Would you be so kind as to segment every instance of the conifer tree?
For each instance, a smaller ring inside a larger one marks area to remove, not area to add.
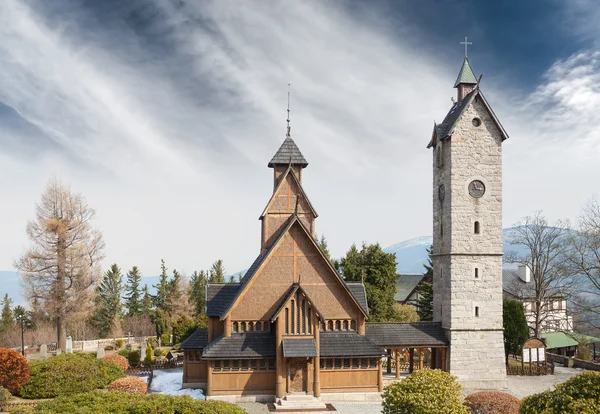
[[[156,288],[156,293],[153,297],[154,306],[158,309],[165,311],[166,309],[167,302],[170,291],[170,287],[168,279],[167,270],[164,260],[161,259],[161,272],[159,282],[158,284],[153,286]]]
[[[153,307],[153,300],[152,296],[149,292],[149,290],[148,285],[144,285],[142,292],[141,311],[142,315],[147,316],[151,316]]]
[[[236,281],[234,275],[230,275],[230,277],[228,283],[236,283]]]
[[[164,311],[173,319],[174,319],[183,314],[189,315],[193,312],[187,288],[189,284],[186,277],[174,269],[172,279],[170,280],[168,285],[169,289],[169,293]]]
[[[125,306],[127,310],[127,316],[140,316],[142,312],[142,292],[140,286],[142,276],[137,266],[133,266],[131,270],[127,274],[127,280],[125,290],[127,294],[124,296],[125,302]]]
[[[207,279],[206,274],[203,270],[199,272],[194,272],[190,280],[190,297],[194,307],[196,315],[204,315],[205,311],[205,288],[207,283]]]
[[[423,265],[426,271],[422,280],[417,287],[418,297],[416,305],[418,314],[421,321],[433,321],[433,283],[432,285],[433,275],[432,252],[433,246],[431,246],[427,249],[428,255],[428,259],[427,263]]]
[[[14,326],[15,321],[13,312],[11,307],[13,302],[9,295],[5,294],[2,304],[3,304],[2,309],[0,323],[1,323],[0,330],[4,331]]]
[[[122,276],[121,271],[117,265],[113,264],[109,270],[105,274],[100,284],[97,288],[97,296],[95,300],[96,304],[96,312],[93,318],[94,323],[99,331],[101,336],[105,336],[115,330],[116,324],[116,319],[120,325],[122,313],[121,295],[123,291]]]
[[[344,279],[350,281],[364,281],[370,316],[370,320],[376,322],[390,321],[394,319],[396,315],[394,304],[395,285],[397,276],[396,271],[396,261],[395,254],[391,253],[385,253],[378,244],[367,245],[365,242],[359,252],[354,244],[347,253],[346,257],[341,260],[340,266]]]
[[[211,267],[210,272],[209,281],[212,283],[225,283],[225,269],[223,265],[223,261],[220,259],[216,261],[215,261]]]
[[[524,343],[530,336],[530,332],[525,315],[523,304],[517,300],[503,300],[503,321],[504,337],[505,355],[508,364],[508,357],[510,354],[515,355],[519,354]]]

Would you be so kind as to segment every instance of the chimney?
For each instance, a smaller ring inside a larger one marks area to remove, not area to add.
[[[518,268],[518,272],[519,276],[524,282],[529,283],[531,282],[530,268],[526,265],[519,265]]]

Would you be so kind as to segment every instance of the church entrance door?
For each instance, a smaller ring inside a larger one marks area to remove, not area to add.
[[[290,392],[306,392],[307,390],[306,386],[307,372],[307,358],[296,358],[290,360],[289,364],[290,386]]]

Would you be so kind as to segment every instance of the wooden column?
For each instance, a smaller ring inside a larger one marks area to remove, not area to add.
[[[443,371],[447,371],[446,362],[447,348],[441,348],[441,368]]]
[[[207,363],[208,368],[207,379],[206,396],[208,397],[212,395],[212,380],[213,373],[214,361],[208,361],[208,365]]]
[[[414,348],[410,348],[409,353],[409,373],[412,373],[414,370]]]
[[[389,348],[387,350],[388,359],[387,357],[387,373],[390,374],[391,374],[391,370],[392,366],[391,361],[392,363],[392,350],[393,349]]]
[[[318,398],[321,395],[320,390],[320,328],[319,319],[315,312],[313,312],[313,318],[314,322],[313,326],[316,345],[317,355],[315,358],[314,369],[314,382],[313,386],[314,396]]]
[[[400,378],[400,349],[398,348],[397,347],[394,351],[395,360],[396,368],[395,374],[395,378],[398,379]]]
[[[366,327],[365,318],[363,314],[361,313],[359,313],[357,321],[357,331],[358,335],[360,335],[364,336],[366,333]]]
[[[229,315],[225,318],[224,323],[224,336],[226,337],[230,337],[232,332],[232,327],[231,316]]]
[[[423,368],[423,364],[424,352],[422,348],[420,348],[418,349],[419,361],[419,370],[422,370]]]
[[[285,363],[283,355],[283,347],[282,342],[283,332],[285,328],[284,322],[283,313],[276,319],[276,386],[276,398],[282,398],[285,393],[285,385],[283,376],[285,371]]]
[[[378,392],[382,392],[383,390],[383,375],[382,358],[379,358],[378,361]]]

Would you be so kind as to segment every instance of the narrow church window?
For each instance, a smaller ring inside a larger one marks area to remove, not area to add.
[[[308,333],[311,334],[312,334],[312,309],[310,306],[308,309]]]
[[[266,368],[266,360],[262,360],[262,358],[259,362],[259,369],[261,370],[265,370]]]
[[[269,321],[264,321],[263,324],[263,331],[266,332],[270,332],[270,326],[271,326]]]
[[[298,292],[297,297],[297,318],[296,316],[297,321],[297,325],[296,334],[300,334],[301,332],[301,309],[300,296]]]
[[[270,370],[274,370],[275,368],[275,360],[271,359],[269,359],[268,362],[268,369]]]
[[[291,333],[289,331],[289,310],[287,307],[285,310],[285,333],[287,334]]]
[[[306,302],[304,299],[302,302],[302,333],[306,334]]]
[[[476,234],[480,234],[480,225],[479,221],[475,221],[474,224],[474,233]]]
[[[257,361],[255,360],[251,360],[250,363],[250,367],[252,370],[256,370],[257,368]]]
[[[440,219],[440,236],[443,236],[443,223]]]
[[[294,304],[294,300],[292,300],[290,306],[290,312],[291,316],[290,323],[290,332],[288,333],[293,334],[294,332],[294,321],[295,323],[294,312],[295,308]]]
[[[215,364],[214,371],[221,371],[221,361],[215,361]]]
[[[245,332],[247,331],[247,327],[246,322],[242,322],[241,325],[241,332]]]
[[[479,278],[479,269],[477,268],[475,268],[475,278]]]
[[[444,278],[443,277],[443,268],[440,268],[440,279]]]
[[[349,321],[345,320],[343,322],[343,330],[347,331],[348,329],[348,322]]]
[[[328,326],[328,330],[331,331],[334,329],[333,321],[331,320],[327,322]]]
[[[356,331],[356,322],[357,321],[353,320],[351,322],[351,330]]]
[[[326,359],[326,368],[328,369],[332,369],[332,359]]]
[[[341,331],[341,323],[338,319],[335,323],[335,329],[339,331],[340,329]]]
[[[341,367],[341,359],[335,359],[334,362],[334,368],[336,369],[340,369]]]
[[[255,330],[261,332],[259,331],[263,331],[264,325],[262,321],[257,321],[259,322],[256,322],[255,326]]]
[[[320,369],[324,369],[325,367],[325,361],[324,359],[320,359]]]
[[[352,368],[357,369],[355,368],[359,368],[359,359],[355,358],[353,358],[352,361]]]
[[[224,365],[223,370],[228,371],[230,370],[230,360],[224,360],[223,363]]]
[[[255,326],[254,322],[249,322],[248,325],[248,331],[253,331],[255,330]]]
[[[233,360],[232,363],[232,370],[234,371],[238,371],[239,369],[239,361],[237,360]]]
[[[234,322],[233,325],[233,332],[238,332],[239,330],[239,326],[238,322]]]
[[[475,308],[475,316],[478,317],[479,317],[479,308],[477,305]]]
[[[248,369],[248,361],[246,360],[242,360],[241,363],[241,370],[243,371],[247,371]]]
[[[343,367],[346,368],[350,368],[350,360],[349,358],[345,358],[344,360],[344,364]]]
[[[375,358],[370,358],[370,368],[376,368],[377,366],[377,359]]]
[[[186,352],[188,355],[188,360],[192,361],[193,359],[193,353],[191,352]]]
[[[368,359],[361,359],[361,368],[368,368]]]

